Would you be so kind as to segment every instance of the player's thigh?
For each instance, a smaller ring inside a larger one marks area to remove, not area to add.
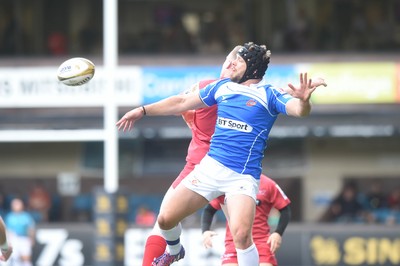
[[[174,189],[171,185],[165,194],[162,200],[160,207],[160,213],[163,209],[164,205],[168,204],[168,203],[170,200],[175,189]]]
[[[222,204],[221,206],[221,210],[222,210],[228,222],[229,222],[230,218],[229,220],[229,214],[227,209],[226,204]]]
[[[236,230],[242,229],[250,232],[253,224],[255,212],[255,202],[253,198],[247,195],[239,194],[231,195],[226,199],[226,205],[228,213],[229,219],[229,223],[232,234],[234,234]]]
[[[169,224],[175,224],[179,222],[199,209],[205,206],[208,202],[205,198],[181,184],[173,190],[167,201],[164,203],[159,215],[159,223],[162,228],[161,222]]]

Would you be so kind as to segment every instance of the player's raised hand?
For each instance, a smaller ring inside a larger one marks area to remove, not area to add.
[[[216,235],[217,235],[217,233],[213,231],[205,231],[203,234],[203,244],[206,249],[211,248],[212,248],[212,237]]]
[[[13,251],[13,249],[11,245],[10,244],[6,250],[1,249],[0,261],[7,261],[10,257]]]
[[[281,244],[282,238],[280,234],[275,232],[269,236],[269,237],[266,243],[270,245],[270,249],[273,254],[279,249]]]
[[[292,96],[304,102],[310,101],[309,100],[312,94],[318,86],[322,85],[326,86],[326,85],[325,81],[321,78],[319,78],[313,83],[312,79],[309,79],[307,73],[300,73],[300,86],[298,87],[293,86],[295,85],[289,84],[288,83],[289,89],[288,93]]]
[[[138,107],[126,113],[116,124],[119,130],[127,131],[132,129],[135,122],[144,116],[144,107]]]
[[[311,86],[314,87],[318,87],[322,85],[322,86],[326,87],[327,85],[324,79],[320,77],[313,79],[312,80]]]

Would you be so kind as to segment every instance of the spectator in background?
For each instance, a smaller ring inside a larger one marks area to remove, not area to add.
[[[17,52],[18,45],[17,44],[19,37],[18,35],[20,26],[17,20],[14,16],[10,15],[7,20],[5,28],[3,33],[0,37],[0,54],[11,55],[15,55]]]
[[[42,183],[42,182],[37,181],[33,186],[29,192],[28,199],[28,208],[33,211],[38,212],[40,216],[40,221],[46,222],[48,221],[49,211],[52,205],[51,196],[45,187]]]
[[[358,198],[358,188],[354,182],[349,182],[344,185],[341,191],[337,197],[332,201],[327,211],[321,219],[322,222],[337,222],[341,223],[362,222],[364,221],[363,214],[363,207]]]
[[[161,39],[158,43],[160,51],[164,53],[186,53],[195,51],[195,46],[192,37],[183,24],[182,18],[183,12],[181,8],[174,6],[162,6],[155,9],[154,14],[154,21],[160,31],[160,35]]]
[[[378,180],[374,180],[370,185],[369,189],[365,196],[363,204],[364,208],[367,213],[367,219],[369,223],[382,223],[386,221],[388,213],[387,210],[387,203],[386,201],[387,197],[383,190],[382,183]]]
[[[312,33],[312,26],[313,24],[305,9],[300,7],[297,11],[297,15],[294,19],[293,23],[289,27],[287,30],[285,43],[289,51],[309,51],[312,47],[311,37]]]
[[[354,13],[355,5],[355,1],[341,0],[333,0],[333,18],[335,21],[335,26],[333,29],[333,33],[336,38],[332,41],[336,41],[335,48],[340,49],[344,49],[344,45],[345,41],[349,36],[350,32],[350,27]]]
[[[137,214],[135,220],[136,225],[145,226],[153,226],[156,221],[156,214],[151,210],[145,206],[143,205],[138,208]]]
[[[203,16],[202,22],[201,37],[201,41],[200,52],[204,54],[217,54],[224,53],[228,48],[230,44],[230,40],[229,31],[227,25],[224,20],[224,12],[206,12]]]
[[[50,54],[50,55],[57,56],[62,56],[67,54],[67,38],[65,34],[59,31],[54,31],[48,35],[47,42],[48,50]]]
[[[400,224],[400,187],[395,187],[390,193],[387,199],[388,209],[390,214],[389,215],[386,221],[386,224],[394,225],[395,224]]]
[[[5,221],[7,227],[10,234],[10,239],[13,244],[14,248],[13,255],[11,258],[13,266],[31,266],[32,264],[31,258],[32,252],[32,248],[34,243],[35,229],[35,223],[33,219],[29,213],[24,210],[24,204],[21,198],[14,198],[11,203],[11,212],[6,216]]]
[[[367,22],[364,13],[365,12],[362,6],[355,9],[355,10],[351,20],[351,24],[349,25],[349,29],[350,33],[348,37],[345,42],[345,46],[346,50],[366,50],[368,47],[368,36],[369,34]]]
[[[79,32],[78,37],[78,41],[80,48],[81,53],[86,54],[93,54],[97,53],[100,49],[100,45],[102,36],[95,22],[96,20],[95,16],[92,14],[85,25],[82,28]]]
[[[371,46],[371,49],[379,51],[384,50],[390,50],[397,49],[396,46],[392,46],[397,42],[394,40],[395,32],[395,27],[391,22],[389,18],[389,14],[386,13],[386,10],[380,9],[374,8],[376,7],[371,7],[369,12],[370,24],[369,38],[368,40]]]
[[[399,210],[400,210],[400,187],[396,187],[398,188],[393,189],[390,193],[387,200],[388,206],[390,209]]]

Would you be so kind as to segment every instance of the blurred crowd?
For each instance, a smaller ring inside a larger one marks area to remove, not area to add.
[[[90,192],[83,193],[73,196],[62,196],[48,187],[44,181],[40,180],[32,183],[26,191],[19,193],[15,191],[11,191],[7,193],[0,192],[0,216],[5,218],[13,214],[13,202],[17,200],[21,203],[26,216],[29,216],[36,224],[56,222],[92,222],[95,202],[95,194]],[[162,199],[161,195],[153,194],[140,195],[133,193],[128,196],[129,205],[127,217],[129,223],[144,226],[151,226],[154,224]]]
[[[392,225],[396,224],[400,224],[400,186],[391,188],[389,191],[384,191],[381,181],[373,181],[367,191],[363,191],[358,188],[357,183],[353,181],[349,181],[344,184],[342,189],[338,195],[331,202],[326,212],[320,220],[322,222],[347,223],[380,224]]]
[[[24,209],[28,214],[36,222],[47,222],[54,221],[58,220],[57,215],[57,211],[53,209],[61,206],[57,206],[56,202],[51,194],[43,183],[39,181],[37,181],[29,188],[28,193],[23,195],[16,193],[12,192],[8,193],[0,193],[0,215],[3,217],[7,217],[13,210],[12,206],[12,202],[17,199],[22,203]]]
[[[400,185],[384,186],[384,180],[377,179],[372,181],[368,180],[350,180],[345,182],[341,189],[331,201],[324,214],[320,217],[319,222],[342,223],[379,224],[391,225],[400,224]],[[65,197],[52,193],[45,183],[40,180],[32,183],[29,188],[28,192],[21,195],[13,193],[4,194],[0,193],[0,215],[5,218],[12,210],[11,205],[13,199],[18,198],[23,201],[25,211],[33,218],[36,223],[59,222],[89,222],[93,220],[94,193],[82,193],[78,195],[70,197]],[[129,210],[128,217],[128,222],[142,226],[152,226],[155,220],[159,210],[162,198],[162,194],[141,194],[131,193],[128,197]],[[184,222],[197,224],[199,221],[199,213]],[[224,221],[224,217],[219,217],[219,220]]]
[[[224,53],[235,45],[251,40],[260,43],[267,43],[272,50],[284,52],[333,51],[360,51],[377,52],[398,50],[400,43],[399,33],[400,11],[400,1],[349,0],[315,1],[300,4],[295,1],[285,1],[261,6],[266,16],[261,16],[256,6],[262,4],[257,1],[249,1],[245,9],[242,1],[234,1],[227,4],[222,1],[219,7],[208,10],[189,3],[176,2],[168,4],[155,2],[141,9],[143,14],[135,14],[135,3],[121,1],[119,11],[120,20],[119,31],[119,49],[121,54],[142,53],[165,53],[206,54]],[[54,9],[46,16],[50,22],[32,26],[28,18],[11,9],[18,9],[11,5],[5,6],[3,17],[0,11],[0,55],[62,55],[78,53],[93,54],[102,53],[102,16],[94,14],[102,14],[101,7],[97,2],[83,4],[91,6],[92,14],[86,14],[88,23],[83,20],[82,25],[74,25],[72,30],[54,18],[59,10],[67,21],[76,22],[71,18],[66,17],[62,8]],[[143,23],[136,24],[129,17],[142,18]],[[39,40],[37,34],[43,34]],[[39,45],[41,38],[43,45]],[[11,12],[6,12],[8,8]]]

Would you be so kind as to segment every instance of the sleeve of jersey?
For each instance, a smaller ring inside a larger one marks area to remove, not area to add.
[[[271,186],[271,189],[270,194],[272,198],[271,199],[272,204],[273,202],[273,207],[279,210],[287,206],[291,202],[290,200],[279,186],[279,185],[275,183],[275,185]]]
[[[217,101],[215,97],[215,94],[220,87],[222,85],[229,81],[229,79],[221,79],[223,80],[218,80],[211,83],[201,90],[199,90],[199,94],[200,98],[203,102],[205,104],[208,106],[211,106],[217,104]]]
[[[293,97],[289,94],[285,92],[282,90],[278,90],[272,87],[270,87],[271,91],[269,102],[270,106],[274,106],[276,108],[274,108],[277,113],[280,113],[287,114],[286,109],[286,105],[289,100],[293,99]]]

